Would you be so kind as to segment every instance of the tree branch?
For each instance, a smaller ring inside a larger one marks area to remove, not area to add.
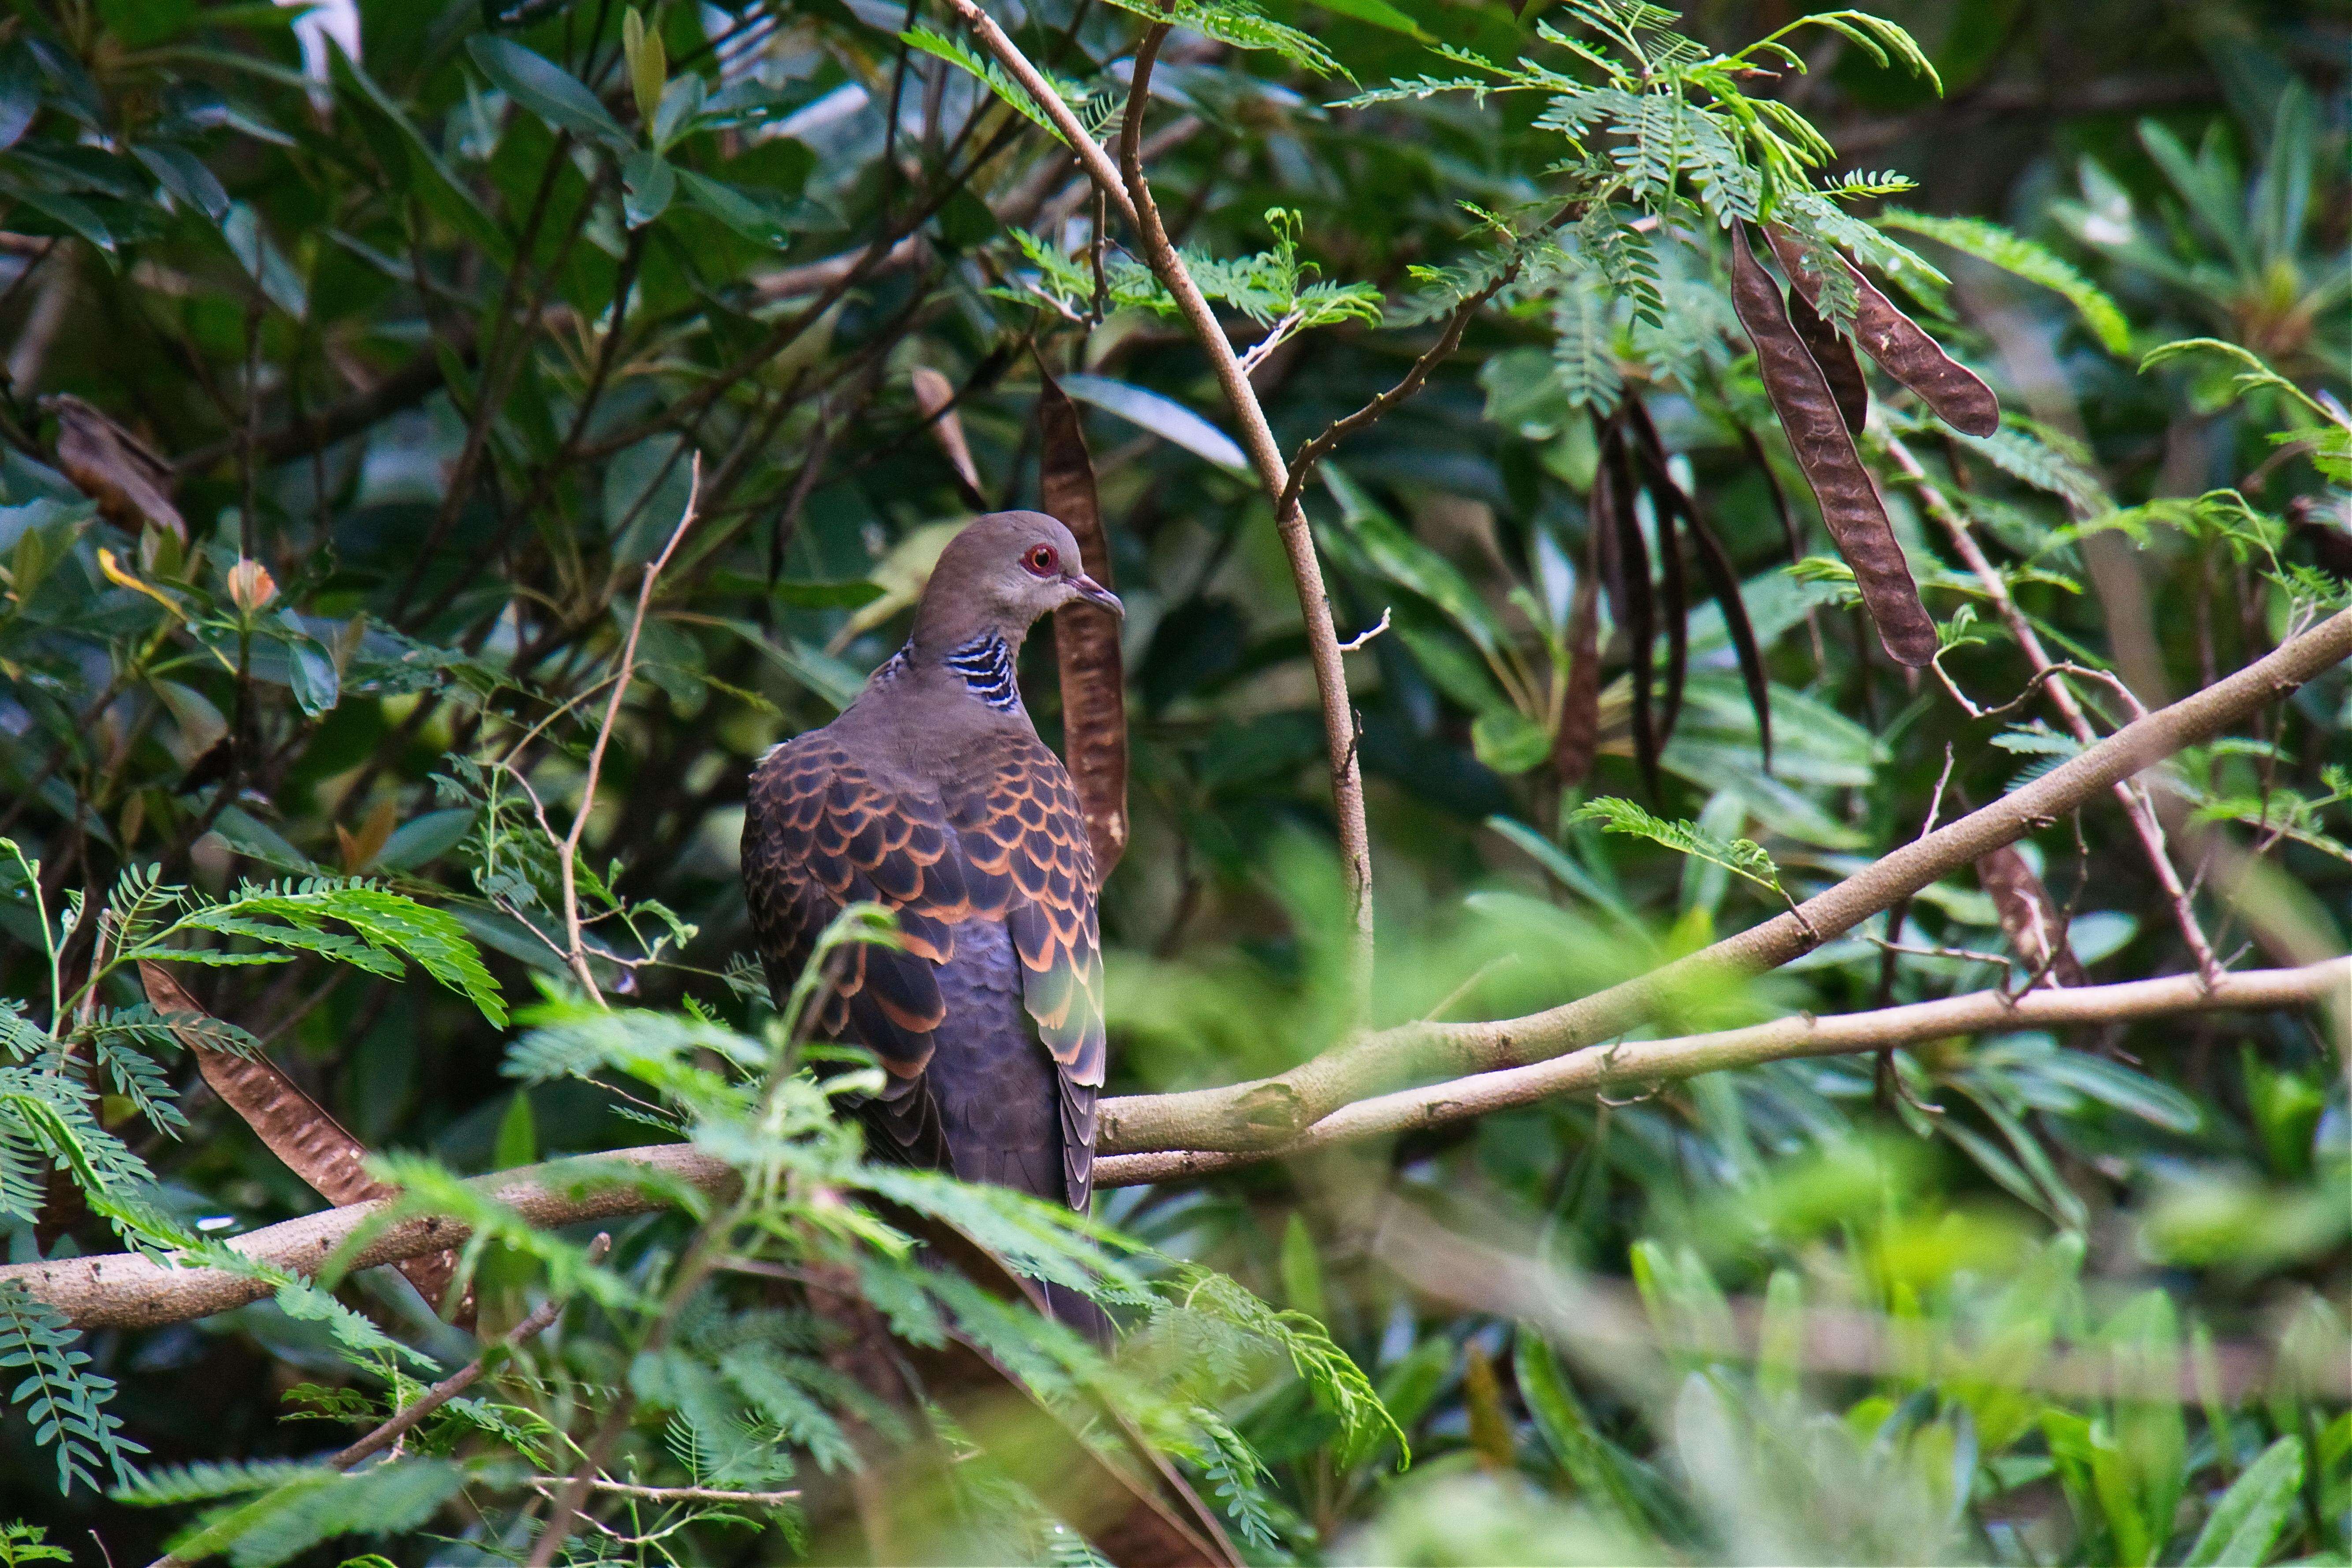
[[[1153,23],[1139,46],[1120,140],[1120,167],[1086,133],[1072,110],[975,0],[950,0],[981,45],[1031,94],[1108,199],[1135,226],[1147,264],[1175,300],[1192,335],[1207,356],[1240,427],[1241,441],[1265,492],[1276,504],[1276,521],[1301,606],[1310,662],[1317,682],[1331,771],[1337,835],[1354,907],[1349,988],[1360,1020],[1369,1002],[1373,928],[1371,867],[1354,717],[1335,624],[1313,537],[1291,488],[1290,475],[1259,399],[1214,313],[1191,276],[1160,218],[1142,166],[1141,121],[1156,56],[1171,25]]]
[[[1240,1151],[1280,1146],[1342,1105],[1421,1079],[1519,1066],[1622,1034],[1660,1011],[1672,998],[1784,964],[1990,850],[2015,841],[2184,747],[2200,742],[2352,655],[2352,611],[2346,610],[2211,687],[2133,722],[2028,785],[1888,855],[1790,911],[1651,973],[1540,1014],[1500,1022],[1404,1026],[1345,1043],[1277,1077],[1228,1087],[1101,1102],[1099,1150],[1108,1154],[1176,1150]]]
[[[328,1459],[330,1467],[346,1470],[394,1442],[481,1377],[489,1358],[486,1353],[435,1384],[377,1427]],[[562,1297],[551,1297],[501,1336],[496,1344],[509,1352],[543,1331],[561,1317],[568,1302]],[[600,1233],[592,1242],[587,1254],[590,1263],[601,1262],[611,1245],[609,1234]]]
[[[1591,1048],[1560,1058],[1360,1102],[1325,1119],[1288,1146],[1241,1152],[1187,1151],[1109,1156],[1097,1160],[1097,1184],[1106,1187],[1206,1173],[1258,1159],[1457,1121],[1561,1094],[1670,1080],[1778,1059],[1863,1051],[1975,1030],[2148,1018],[2204,1011],[2269,1009],[2330,999],[2352,1012],[2352,959],[2338,957],[2301,968],[2227,973],[2210,989],[2190,974],[2103,986],[2036,990],[2006,1002],[1995,991],[1824,1020],[1805,1016],[1717,1034]],[[681,1183],[730,1201],[740,1181],[730,1164],[689,1144],[664,1144],[570,1158],[472,1179],[469,1187],[546,1229],[660,1210]],[[177,1267],[142,1255],[115,1254],[0,1267],[0,1286],[19,1285],[84,1329],[153,1327],[224,1312],[273,1293],[272,1283],[250,1274],[212,1267]],[[309,1277],[388,1199],[331,1209],[257,1230],[226,1244],[254,1261]],[[468,1229],[446,1218],[415,1215],[386,1229],[356,1255],[352,1268],[388,1264],[465,1244]]]
[[[603,760],[633,675],[635,651],[657,579],[697,516],[701,480],[700,453],[695,452],[690,460],[689,489],[682,514],[660,553],[645,568],[635,609],[622,649],[607,705],[588,760],[583,796],[567,834],[560,845],[562,903],[564,921],[566,961],[588,994],[601,1005],[604,1000],[588,964],[577,895],[576,867],[579,847],[595,801]]]
[[[107,1254],[45,1262],[0,1266],[0,1285],[18,1284],[83,1328],[146,1328],[210,1316],[270,1296],[277,1288],[269,1279],[231,1268],[184,1266],[141,1254]],[[508,1206],[535,1226],[552,1227],[652,1212],[667,1205],[651,1178],[688,1184],[717,1195],[732,1196],[740,1180],[730,1164],[689,1144],[667,1144],[565,1159],[474,1178],[468,1184],[481,1196]],[[226,1246],[259,1265],[312,1277],[358,1227],[394,1198],[325,1210],[231,1238]],[[348,1262],[351,1269],[379,1266],[463,1245],[469,1229],[444,1216],[415,1215],[389,1226]]]
[[[1242,1152],[1168,1151],[1097,1158],[1094,1172],[1097,1189],[1187,1178],[1345,1142],[1440,1126],[1566,1094],[1587,1094],[1678,1080],[1705,1073],[1790,1058],[1857,1053],[1976,1032],[2117,1022],[2214,1010],[2259,1010],[2307,1004],[2333,995],[2352,1003],[2352,959],[2334,959],[2302,968],[2225,973],[2210,988],[2193,973],[2100,986],[2040,989],[2011,997],[1998,989],[1826,1019],[1806,1014],[1741,1028],[1681,1037],[1591,1047],[1540,1062],[1361,1100],[1338,1110],[1279,1149]]]
[[[2004,577],[1990,564],[1966,521],[1950,505],[1902,440],[1889,435],[1885,443],[1891,458],[1918,491],[1925,510],[1943,527],[1958,552],[1976,576],[2040,682],[2045,684],[2052,703],[2071,734],[2085,746],[2095,742],[2095,734],[2072,689],[2049,657],[2034,629],[2014,602]],[[2127,780],[2112,786],[2172,908],[2177,924],[2200,974],[2210,978],[2220,973],[2220,964],[2196,917],[2189,896],[2170,860],[2162,828],[2144,788]],[[2135,710],[2140,706],[2126,686],[2123,693]]]

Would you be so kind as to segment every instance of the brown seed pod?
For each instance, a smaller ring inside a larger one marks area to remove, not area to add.
[[[1096,605],[1072,604],[1054,613],[1054,635],[1063,707],[1066,759],[1088,826],[1098,886],[1118,861],[1128,842],[1128,740],[1119,619]],[[1042,381],[1038,406],[1041,437],[1041,487],[1044,510],[1066,525],[1078,542],[1085,572],[1107,587],[1112,586],[1112,572],[1093,468],[1076,407],[1048,374]]]
[[[959,488],[967,502],[984,509],[987,503],[973,458],[955,405],[956,388],[947,375],[929,366],[918,365],[910,373],[911,388],[917,403],[958,480]]]
[[[1598,610],[1601,575],[1598,556],[1601,530],[1592,529],[1583,570],[1579,574],[1571,599],[1565,638],[1570,661],[1562,710],[1554,740],[1553,763],[1563,788],[1581,784],[1590,774],[1597,753],[1599,732],[1600,654],[1598,643]]]
[[[340,1206],[393,1196],[396,1190],[373,1177],[362,1168],[368,1149],[265,1056],[245,1056],[221,1047],[198,1028],[174,1023],[173,1030],[195,1060],[208,1086],[253,1129],[273,1153],[331,1204]],[[436,1311],[441,1310],[457,1263],[454,1253],[444,1251],[395,1264]],[[137,967],[150,1004],[167,1018],[203,1014],[193,999],[161,964],[142,959]],[[470,1289],[453,1313],[452,1321],[470,1324],[474,1301]]]
[[[1963,433],[1982,437],[1999,429],[2000,411],[1996,396],[1979,378],[1952,359],[1939,344],[1847,261],[1840,258],[1855,285],[1857,295],[1854,325],[1855,340],[1889,374],[1916,394],[1940,418]],[[1765,234],[1796,291],[1811,305],[1817,306],[1821,284],[1818,277],[1805,265],[1810,254],[1787,230],[1768,224]]]
[[[1868,386],[1852,343],[1813,309],[1801,291],[1792,290],[1786,300],[1790,321],[1828,383],[1849,433],[1859,436],[1866,424],[1868,410]]]
[[[2015,847],[2005,846],[1978,858],[1976,865],[1979,884],[1992,900],[2011,949],[2029,970],[2046,973],[2059,986],[2076,987],[2088,984],[2085,973],[2068,944],[2063,919],[2047,889]]]
[[[175,478],[173,467],[106,414],[77,396],[58,394],[43,403],[59,420],[56,451],[58,466],[75,485],[98,503],[101,515],[135,537],[145,525],[170,531],[184,545],[189,539],[187,525],[169,498]]]
[[[1936,626],[1924,606],[1880,500],[1823,375],[1789,320],[1780,289],[1755,257],[1744,235],[1734,235],[1731,245],[1734,307],[1756,347],[1762,381],[1841,553],[1853,571],[1860,592],[1889,656],[1907,667],[1925,667],[1938,648]]]
[[[1641,453],[1651,478],[1653,499],[1663,515],[1678,515],[1694,544],[1701,570],[1722,613],[1759,727],[1762,767],[1769,774],[1772,757],[1769,684],[1758,645],[1740,595],[1740,583],[1729,556],[1701,515],[1693,498],[1674,482],[1668,471],[1663,444],[1643,406],[1635,401],[1629,405]]]
[[[1633,504],[1637,486],[1621,418],[1614,417],[1601,426],[1600,452],[1591,499],[1591,526],[1598,531],[1600,574],[1614,620],[1626,640],[1631,693],[1631,726],[1637,767],[1653,799],[1659,794],[1657,761],[1661,744],[1654,716],[1652,647],[1655,624],[1648,554]]]

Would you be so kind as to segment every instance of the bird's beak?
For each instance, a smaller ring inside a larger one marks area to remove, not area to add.
[[[1124,608],[1122,602],[1116,595],[1086,574],[1080,573],[1069,576],[1066,580],[1079,598],[1108,611],[1123,619]]]

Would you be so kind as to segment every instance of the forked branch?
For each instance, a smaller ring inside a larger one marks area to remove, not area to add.
[[[700,453],[690,459],[689,489],[682,514],[658,555],[646,567],[604,715],[588,760],[582,797],[560,848],[562,900],[565,939],[564,957],[585,992],[601,1005],[604,999],[588,963],[577,889],[577,859],[580,845],[595,802],[604,757],[633,677],[637,645],[659,575],[695,520],[699,501],[701,477]]]
[[[2009,1000],[1996,991],[1835,1018],[1801,1016],[1721,1033],[1586,1049],[1552,1061],[1362,1101],[1320,1121],[1307,1136],[1280,1148],[1234,1152],[1184,1151],[1106,1157],[1096,1163],[1098,1186],[1181,1178],[1260,1159],[1465,1119],[1556,1095],[1664,1081],[1779,1059],[1864,1051],[1972,1030],[2146,1018],[2221,1010],[2258,1010],[2330,1002],[2352,1010],[2352,959],[2334,959],[2302,968],[2228,973],[2211,989],[2189,974],[2105,986],[2037,990]],[[653,1211],[667,1206],[681,1184],[727,1200],[740,1180],[726,1162],[687,1144],[670,1143],[555,1162],[478,1177],[467,1184],[544,1228]],[[218,1268],[179,1268],[139,1255],[108,1255],[0,1267],[0,1284],[17,1283],[83,1328],[148,1327],[208,1316],[269,1295],[269,1281]],[[381,1206],[370,1202],[330,1210],[260,1229],[228,1244],[250,1258],[310,1275]],[[446,1219],[415,1215],[383,1230],[352,1259],[353,1268],[385,1264],[464,1243],[466,1228]],[[630,1164],[651,1167],[664,1181],[627,1179]]]
[[[1168,1150],[1246,1151],[1286,1143],[1343,1105],[1421,1080],[1523,1065],[1622,1035],[1653,1016],[1678,995],[1693,994],[1785,963],[1981,856],[2026,836],[2185,747],[2200,743],[2352,655],[2352,611],[2346,610],[2204,690],[2134,721],[2019,790],[1901,848],[1789,911],[1653,972],[1541,1014],[1498,1022],[1408,1026],[1350,1040],[1277,1077],[1223,1088],[1103,1101],[1099,1148],[1105,1154]]]
[[[2096,737],[2062,668],[2053,663],[2030,621],[2016,605],[2005,580],[1984,554],[1965,518],[1955,510],[1901,439],[1890,436],[1885,444],[1890,458],[1918,491],[1924,509],[1938,522],[1985,592],[2071,735],[2084,746],[2095,743]],[[2170,859],[2163,830],[2143,786],[2126,780],[2113,788],[2172,908],[2176,922],[2200,975],[2210,980],[2220,973],[2220,964],[2195,913],[2190,898]]]

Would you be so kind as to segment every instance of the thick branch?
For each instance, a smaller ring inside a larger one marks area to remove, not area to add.
[[[1682,1037],[1591,1047],[1549,1060],[1358,1101],[1331,1113],[1280,1149],[1224,1152],[1174,1151],[1097,1158],[1094,1173],[1098,1189],[1191,1177],[1340,1143],[1448,1124],[1558,1096],[1655,1085],[1715,1071],[1796,1058],[1856,1053],[1987,1031],[2121,1022],[2193,1012],[2282,1008],[2333,997],[2352,1004],[2352,959],[2335,959],[2301,968],[2224,973],[2210,989],[2193,973],[2100,986],[2037,989],[2014,997],[1995,990],[1829,1018],[1806,1014],[1742,1028]]]
[[[175,1266],[141,1255],[110,1254],[53,1261],[0,1266],[0,1285],[19,1284],[84,1328],[145,1328],[209,1316],[270,1296],[276,1289],[269,1281],[220,1268]],[[630,1165],[647,1167],[652,1174],[720,1195],[733,1194],[740,1178],[728,1163],[688,1144],[671,1143],[562,1160],[478,1177],[467,1184],[483,1197],[510,1207],[533,1226],[551,1227],[649,1212],[666,1205]],[[313,1275],[360,1226],[394,1198],[322,1211],[233,1238],[226,1245],[258,1263],[305,1277]],[[418,1215],[397,1222],[370,1242],[350,1263],[352,1269],[387,1264],[464,1245],[469,1229],[444,1216]]]
[[[1096,1162],[1096,1184],[1109,1187],[1207,1173],[1258,1159],[1451,1122],[1562,1094],[1651,1084],[1777,1059],[1856,1052],[1975,1031],[2139,1019],[2193,1012],[2285,1007],[2330,999],[2352,1012],[2352,959],[2336,958],[2302,968],[2227,973],[2210,990],[2191,974],[2095,987],[2042,989],[2009,1000],[1995,991],[1829,1019],[1805,1016],[1717,1034],[1588,1048],[1559,1058],[1359,1102],[1327,1118],[1284,1147],[1250,1152],[1175,1152],[1104,1157]],[[137,1255],[114,1255],[0,1267],[0,1285],[18,1284],[86,1329],[152,1327],[227,1310],[272,1293],[268,1282],[216,1268],[175,1268]],[[568,1159],[476,1178],[469,1185],[543,1228],[656,1211],[670,1201],[654,1184],[632,1181],[615,1169],[631,1163],[724,1198],[739,1183],[732,1166],[689,1145],[671,1143]],[[249,1258],[299,1274],[310,1275],[380,1206],[381,1201],[333,1209],[258,1230],[228,1244]],[[446,1219],[417,1216],[387,1229],[361,1252],[354,1268],[390,1263],[464,1244],[467,1229]]]
[[[2131,723],[2023,788],[1899,849],[1790,911],[1640,977],[1535,1016],[1499,1022],[1404,1026],[1343,1045],[1275,1078],[1223,1088],[1102,1102],[1099,1148],[1106,1154],[1169,1150],[1239,1151],[1279,1146],[1346,1103],[1424,1079],[1524,1065],[1620,1035],[1654,1016],[1676,995],[1697,994],[1790,961],[1992,849],[2016,841],[2184,747],[2200,742],[2352,655],[2352,610],[2339,614],[2211,687]]]

